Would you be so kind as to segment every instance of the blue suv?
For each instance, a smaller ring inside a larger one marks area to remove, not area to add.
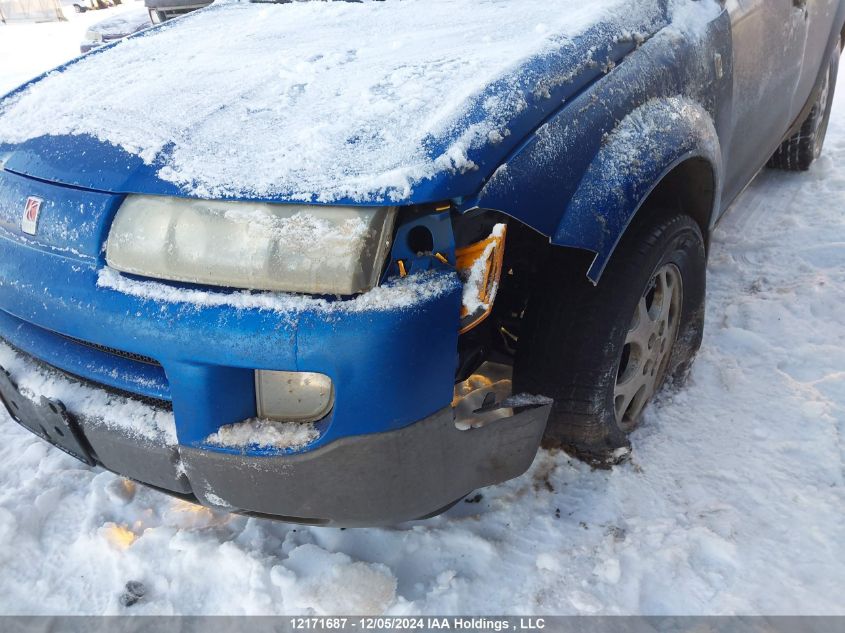
[[[702,341],[708,244],[715,222],[762,167],[805,171],[822,150],[836,79],[845,14],[844,0],[501,0],[481,3],[464,0],[259,3],[226,0],[102,48],[29,82],[0,100],[0,397],[16,421],[77,458],[190,500],[239,512],[319,525],[374,526],[435,515],[474,490],[513,478],[526,471],[543,441],[599,466],[610,466],[630,454],[629,435],[662,385],[683,380]]]

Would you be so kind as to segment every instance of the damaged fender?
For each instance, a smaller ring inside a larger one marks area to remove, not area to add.
[[[592,282],[598,281],[618,242],[640,207],[660,181],[678,165],[692,158],[702,159],[711,165],[715,180],[722,171],[718,137],[710,115],[699,105],[684,98],[651,101],[631,113],[610,135],[588,170],[579,188],[570,202],[552,238],[554,244],[595,251],[596,255],[587,275]]]
[[[715,221],[720,204],[722,157],[718,131],[725,129],[732,88],[732,65],[729,17],[724,12],[699,33],[684,33],[667,29],[646,42],[584,92],[572,98],[531,134],[489,178],[476,197],[464,201],[462,209],[480,208],[497,210],[517,219],[546,236],[556,245],[587,250],[596,254],[587,276],[596,284],[621,237],[645,199],[668,173],[688,159],[700,159],[710,166],[713,177],[710,225]]]

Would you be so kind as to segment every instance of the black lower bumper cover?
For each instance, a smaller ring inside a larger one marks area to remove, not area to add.
[[[261,457],[226,454],[195,448],[154,443],[125,435],[122,431],[91,420],[70,415],[58,401],[44,399],[38,404],[22,396],[6,372],[0,368],[0,396],[13,418],[29,430],[90,465],[96,462],[112,471],[183,497],[192,495],[204,505],[309,524],[357,527],[393,524],[433,516],[476,489],[510,480],[524,473],[532,463],[543,435],[551,405],[526,408],[512,416],[466,432],[456,429],[450,406],[406,428],[379,434],[343,438],[317,450],[294,455]]]
[[[543,435],[550,408],[546,405],[524,411],[512,417],[469,431],[455,429],[451,407],[403,429],[379,434],[344,438],[318,450],[291,456],[267,457],[232,456],[191,448],[181,448],[184,465],[196,495],[210,506],[225,500],[233,506],[269,514],[293,515],[312,523],[351,526],[388,525],[436,514],[475,489],[509,480],[524,473],[532,463]]]

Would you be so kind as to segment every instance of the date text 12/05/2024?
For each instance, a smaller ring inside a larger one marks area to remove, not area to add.
[[[544,618],[521,617],[517,618],[451,617],[363,617],[356,618],[344,617],[298,617],[289,619],[291,630],[299,631],[306,630],[348,630],[352,629],[369,630],[421,630],[425,631],[438,630],[491,631],[521,630],[523,631],[542,630],[546,628],[546,622]]]

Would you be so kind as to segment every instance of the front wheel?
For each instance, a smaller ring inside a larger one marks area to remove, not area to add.
[[[702,339],[705,291],[706,257],[701,229],[693,219],[683,214],[663,213],[639,222],[626,233],[597,287],[591,284],[580,271],[571,271],[571,253],[561,249],[552,252],[527,308],[515,366],[514,380],[517,391],[543,394],[555,400],[546,433],[547,442],[558,446],[594,465],[605,466],[626,457],[629,445],[628,434],[639,425],[646,406],[668,380],[684,378]]]

